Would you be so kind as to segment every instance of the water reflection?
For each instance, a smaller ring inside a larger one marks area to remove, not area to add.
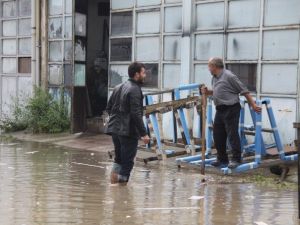
[[[6,225],[15,224],[80,224],[90,225],[97,224],[105,225],[120,224],[161,224],[165,225],[172,224],[210,224],[214,225],[253,224],[257,222],[263,222],[270,225],[292,224],[298,224],[297,215],[297,193],[283,190],[271,190],[250,184],[221,184],[209,183],[205,185],[201,183],[198,174],[184,171],[178,172],[175,167],[174,170],[164,167],[158,169],[154,166],[150,169],[139,165],[135,167],[130,184],[126,187],[114,187],[109,185],[109,178],[110,166],[105,155],[98,153],[65,149],[46,144],[24,143],[1,143],[0,148],[0,224]],[[192,200],[188,198],[192,196],[204,196],[204,199]]]

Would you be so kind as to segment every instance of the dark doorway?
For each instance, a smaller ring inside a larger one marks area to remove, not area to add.
[[[75,15],[74,48],[75,52],[74,61],[74,78],[73,101],[73,119],[72,128],[73,132],[78,132],[93,131],[98,132],[101,118],[101,116],[106,107],[108,95],[108,65],[109,43],[109,31],[110,9],[110,0],[75,0]],[[97,126],[91,128],[90,126]]]
[[[87,36],[88,34],[87,43],[87,83],[86,83],[89,95],[91,107],[91,115],[89,116],[96,117],[101,116],[106,107],[108,93],[108,62],[109,40],[109,25],[110,5],[109,0],[88,0],[88,29]]]

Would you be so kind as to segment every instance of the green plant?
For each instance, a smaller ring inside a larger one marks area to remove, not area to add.
[[[6,132],[11,132],[21,130],[28,129],[34,133],[57,133],[65,131],[70,128],[70,121],[67,108],[66,108],[63,100],[63,96],[60,96],[60,100],[56,101],[48,92],[43,89],[39,87],[35,87],[33,95],[31,98],[26,98],[26,101],[18,99],[14,99],[12,104],[10,108],[12,113],[9,115],[3,115],[0,121],[0,129]],[[62,89],[60,93],[63,93]]]
[[[0,129],[4,131],[5,132],[12,132],[26,129],[28,125],[28,112],[26,108],[24,99],[20,99],[16,97],[17,98],[12,98],[12,104],[9,106],[11,114],[7,114],[3,113],[1,118],[0,121]]]
[[[70,120],[67,111],[66,107],[64,105],[63,96],[61,96],[60,101],[55,101],[52,96],[41,88],[36,87],[34,90],[34,97],[30,98],[28,103],[27,108],[30,114],[29,120],[28,127],[31,130],[35,133],[57,133],[65,131],[69,129],[70,125]]]

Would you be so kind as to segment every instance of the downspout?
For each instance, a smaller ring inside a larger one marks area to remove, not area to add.
[[[37,84],[36,73],[36,47],[35,49],[36,43],[36,7],[35,0],[31,0],[32,12],[31,19],[31,35],[32,39],[31,52],[31,68],[32,82],[34,86],[39,85]]]
[[[36,58],[35,65],[35,80],[36,86],[40,86],[41,85],[40,80],[40,52],[41,48],[40,35],[40,25],[41,27],[40,18],[40,1],[38,0],[36,0],[35,3],[36,22],[35,23],[36,27],[35,48],[35,60]]]

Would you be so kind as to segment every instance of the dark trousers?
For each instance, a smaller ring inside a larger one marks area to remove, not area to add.
[[[239,124],[240,111],[241,107],[239,103],[231,106],[216,106],[216,113],[214,122],[213,133],[214,140],[217,151],[218,160],[227,164],[228,160],[228,156],[226,150],[227,137],[232,149],[232,160],[241,161],[241,148],[240,137],[238,132]]]
[[[113,134],[112,137],[115,149],[115,157],[114,162],[119,165],[121,166],[121,168],[119,174],[129,179],[129,177],[134,165],[134,159],[135,157],[137,152],[138,140],[137,138],[134,138],[116,135]]]

